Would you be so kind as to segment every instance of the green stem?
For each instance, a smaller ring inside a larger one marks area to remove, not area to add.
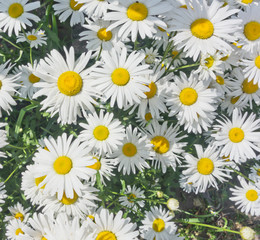
[[[23,150],[29,148],[27,147],[20,147],[9,144],[7,146],[11,147],[12,148],[19,149]]]
[[[103,47],[102,49],[102,45],[101,45],[99,53],[96,59],[97,62],[100,58],[101,54]]]
[[[23,48],[21,48],[17,45],[13,43],[9,40],[2,36],[1,37],[1,38],[16,48],[21,50]]]
[[[33,68],[33,61],[32,52],[32,48],[30,46],[30,61]]]
[[[4,182],[5,183],[9,180],[16,171],[20,166],[20,163],[12,172],[6,179]]]
[[[216,229],[223,232],[228,232],[238,234],[240,235],[240,232],[239,231],[229,230],[231,229],[222,228],[206,224],[193,222],[189,222],[184,220],[178,220],[175,222],[179,222],[184,224],[188,224],[200,226],[205,227]]]
[[[178,209],[179,212],[184,213],[188,215],[189,215],[200,218],[214,217],[216,215],[211,214],[203,215],[196,215],[183,210]],[[216,216],[218,213],[217,211]]]
[[[239,175],[251,182],[255,184],[255,181],[254,181],[250,179],[242,173],[231,167],[227,166],[225,167],[227,168],[234,171],[235,172]]]
[[[172,70],[167,71],[170,72],[176,71],[182,69],[188,68],[200,65],[200,63],[196,63],[188,65],[187,65],[176,68]]]

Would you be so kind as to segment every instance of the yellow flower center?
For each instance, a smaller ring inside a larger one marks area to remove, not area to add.
[[[260,69],[260,55],[256,57],[255,60],[255,64],[258,69]]]
[[[260,175],[260,168],[256,170],[258,171],[256,172],[259,177]]]
[[[177,51],[172,51],[171,54],[173,59],[180,53]]]
[[[73,11],[78,11],[84,4],[85,3],[78,4],[78,1],[72,0],[70,0],[70,5],[71,9],[75,10]]]
[[[145,119],[147,122],[151,120],[152,118],[152,116],[150,112],[145,114]]]
[[[198,95],[195,89],[191,88],[187,87],[189,88],[184,88],[180,93],[179,97],[182,104],[189,106],[194,104],[197,101]]]
[[[253,0],[242,0],[241,2],[245,4],[249,4],[253,2]]]
[[[256,84],[258,83],[254,84],[252,79],[249,83],[248,80],[249,79],[245,79],[242,84],[242,89],[244,93],[251,94],[255,93],[258,89],[258,84]]]
[[[187,9],[187,5],[185,4],[186,5],[181,5],[180,8],[182,8]]]
[[[244,34],[247,39],[251,41],[253,41],[257,40],[260,36],[260,23],[255,21],[252,21],[248,23],[244,26]]]
[[[101,232],[97,235],[97,236],[95,240],[117,240],[117,238],[114,233],[113,233],[109,231],[103,231]]]
[[[102,125],[97,126],[93,131],[93,134],[96,139],[100,141],[106,140],[107,139],[109,135],[109,131],[107,127]]]
[[[164,154],[164,153],[168,152],[169,148],[170,147],[169,142],[165,137],[161,136],[157,136],[155,137],[151,140],[151,144],[152,144],[155,146],[153,147],[154,151],[155,151],[160,154]]]
[[[127,198],[130,203],[131,203],[135,202],[130,200],[137,198],[136,197],[136,195],[132,193],[130,194],[129,194]]]
[[[53,164],[53,167],[57,174],[65,175],[65,174],[69,173],[73,166],[72,161],[69,157],[65,156],[61,156],[57,158]]]
[[[227,55],[223,57],[219,60],[223,61],[226,61],[229,57],[229,55]]]
[[[14,217],[17,219],[19,219],[22,223],[24,219],[24,215],[22,213],[18,212],[19,213],[16,213]]]
[[[73,204],[77,201],[78,197],[78,196],[74,190],[74,197],[72,199],[67,197],[65,193],[65,191],[62,198],[62,199],[59,201],[65,205],[69,205]]]
[[[19,3],[14,3],[10,5],[8,9],[8,13],[10,17],[14,18],[18,18],[19,17],[23,14],[24,10],[23,6]]]
[[[27,38],[28,40],[33,41],[37,40],[37,37],[34,35],[28,35]]]
[[[88,166],[89,168],[97,170],[100,170],[101,166],[101,164],[98,158],[97,157],[93,157],[93,159],[97,160],[95,161],[97,162],[92,165]]]
[[[112,32],[110,31],[106,31],[106,28],[102,28],[98,30],[97,35],[100,40],[105,41],[109,41],[112,37]]]
[[[248,190],[246,193],[246,198],[250,201],[256,201],[258,198],[258,194],[256,190],[250,189],[252,190]]]
[[[46,175],[41,177],[35,178],[35,183],[37,187],[46,177]],[[46,184],[42,186],[41,189],[44,189]]]
[[[0,90],[2,87],[2,81],[0,79]]]
[[[89,217],[93,222],[94,220],[95,219],[93,215],[88,215],[88,219]]]
[[[214,58],[211,56],[205,59],[205,65],[206,67],[211,68],[213,66],[214,62]]]
[[[230,101],[233,105],[234,104],[239,100],[240,96],[236,96],[238,97],[232,97]]]
[[[224,80],[221,76],[217,75],[216,77],[216,81],[219,85],[223,85],[224,84]]]
[[[24,234],[24,233],[21,228],[17,228],[19,229],[16,229],[15,233],[16,235],[23,234]]]
[[[40,81],[40,78],[34,75],[35,74],[30,74],[29,79],[29,81],[33,84]]]
[[[151,99],[152,98],[156,95],[157,91],[157,87],[155,83],[153,82],[151,82],[148,87],[149,87],[150,91],[148,92],[143,93],[147,96],[147,99]]]
[[[146,6],[143,3],[135,2],[128,7],[127,12],[127,17],[132,20],[135,21],[141,21],[147,18],[148,14],[148,10]]]
[[[73,96],[77,94],[81,91],[83,83],[81,76],[77,73],[73,71],[68,71],[63,73],[59,76],[57,84],[60,91],[62,93],[68,96]]]
[[[48,239],[43,236],[41,239],[42,240],[46,240]]]
[[[162,232],[165,228],[165,223],[162,219],[158,218],[153,221],[153,225],[152,226],[154,231],[157,232]]]
[[[123,154],[128,157],[133,157],[135,154],[136,156],[137,150],[136,146],[132,143],[127,143],[125,144],[124,145],[122,149]]]
[[[158,26],[158,29],[163,32],[167,31],[166,30]]]
[[[197,169],[199,173],[205,175],[209,175],[213,172],[214,168],[214,164],[212,160],[208,158],[202,158],[198,161],[197,165]]]
[[[130,79],[130,75],[128,71],[126,69],[122,68],[118,68],[116,69],[115,69],[111,75],[112,81],[115,84],[119,86],[124,86],[128,83]]]
[[[229,134],[229,138],[232,142],[237,143],[241,142],[244,138],[244,131],[240,128],[237,127],[230,129]]]
[[[214,31],[214,27],[212,23],[207,19],[202,18],[194,21],[191,25],[191,31],[192,35],[198,38],[203,39],[207,39],[211,37],[213,35]]]

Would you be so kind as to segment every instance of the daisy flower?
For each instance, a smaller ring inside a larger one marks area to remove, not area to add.
[[[158,122],[163,121],[163,118],[161,116],[158,118],[152,117],[151,113],[150,112],[146,112],[144,118],[140,117],[141,116],[136,116],[136,121],[140,127],[145,128],[150,124],[153,122]]]
[[[81,116],[80,109],[85,116],[87,111],[94,112],[94,106],[91,104],[98,104],[93,98],[97,96],[97,92],[93,86],[92,82],[89,75],[91,71],[92,67],[85,69],[85,68],[88,63],[91,56],[91,52],[86,53],[82,53],[78,60],[75,61],[75,55],[73,46],[68,50],[64,47],[66,57],[65,61],[63,57],[57,50],[52,50],[48,56],[44,60],[40,60],[39,65],[35,74],[43,80],[43,81],[35,83],[35,87],[39,87],[41,89],[33,95],[33,99],[43,95],[48,97],[41,102],[42,106],[41,110],[47,109],[46,111],[51,113],[51,117],[58,113],[59,115],[58,122],[64,124],[68,123],[69,124],[73,123],[75,124],[77,120],[77,116]]]
[[[5,32],[9,31],[8,32],[8,36],[10,37],[11,36],[13,31],[14,31],[16,36],[19,36],[18,35],[21,30],[21,28],[26,29],[26,24],[30,27],[32,27],[32,21],[36,22],[41,21],[39,17],[29,12],[30,11],[34,10],[40,7],[40,1],[36,1],[29,3],[28,4],[28,0],[6,0],[0,2],[0,28]]]
[[[123,196],[119,197],[119,201],[122,205],[127,207],[135,211],[140,207],[141,208],[145,207],[144,206],[144,200],[140,200],[134,201],[133,200],[137,198],[139,199],[141,198],[145,198],[144,193],[145,192],[140,189],[141,188],[137,188],[134,184],[133,186],[128,185],[124,192],[125,196]]]
[[[7,239],[12,240],[20,240],[22,236],[27,239],[30,240],[31,240],[30,235],[24,232],[32,231],[30,230],[32,229],[25,224],[19,220],[15,219],[10,221],[9,221],[7,225],[6,226],[6,235]]]
[[[245,105],[245,104],[249,103],[251,110],[252,108],[252,104],[253,100],[257,105],[260,105],[260,88],[258,87],[258,83],[254,83],[254,80],[249,81],[249,79],[245,77],[240,68],[235,68],[232,72],[231,74],[232,78],[230,78],[234,81],[230,81],[230,87],[231,91],[230,95],[234,97],[239,97],[237,101],[237,104]]]
[[[259,13],[260,9],[260,4],[256,3],[251,3],[244,11],[240,11],[238,14],[237,19],[242,20],[242,23],[240,23],[241,28],[236,30],[235,34],[238,38],[243,50],[247,51],[254,52],[254,48],[259,49],[260,45],[260,17]]]
[[[249,178],[256,182],[260,182],[260,164],[255,164],[254,166],[250,168],[250,171]],[[259,160],[259,156],[258,155],[257,160]]]
[[[224,112],[225,110],[230,117],[232,115],[234,110],[236,109],[240,112],[244,110],[244,109],[248,107],[248,103],[243,102],[245,103],[238,102],[240,96],[235,97],[229,94],[231,94],[231,93],[226,95],[222,103],[221,104],[221,108]]]
[[[259,44],[259,48],[254,50],[253,53],[246,54],[245,53],[244,58],[241,59],[241,65],[245,67],[243,69],[244,77],[249,79],[247,80],[249,81],[253,80],[254,85],[255,84],[259,84],[257,85],[260,86],[260,46]]]
[[[149,91],[148,85],[151,83],[149,79],[145,78],[145,74],[150,74],[149,65],[139,65],[145,57],[143,54],[138,53],[134,51],[127,57],[127,50],[128,49],[124,48],[118,52],[113,49],[109,52],[102,52],[101,56],[105,64],[100,68],[94,68],[91,75],[94,79],[95,86],[103,93],[104,101],[110,98],[110,104],[112,108],[116,102],[118,106],[121,110],[123,106],[128,104],[132,105],[135,103],[140,103],[140,97],[146,98],[145,92]]]
[[[177,115],[178,120],[180,125],[183,125],[187,122],[191,124],[194,121],[199,122],[199,115],[203,118],[207,118],[209,114],[213,113],[216,110],[217,106],[216,106],[218,95],[215,89],[208,88],[209,82],[201,81],[199,80],[198,75],[193,72],[192,71],[188,79],[184,72],[180,72],[180,76],[174,76],[174,82],[169,84],[169,96],[166,102],[170,109],[171,110],[169,116]]]
[[[5,203],[4,199],[7,198],[5,187],[5,186],[4,182],[0,182],[0,203],[1,205]],[[2,212],[2,208],[0,206],[0,214]]]
[[[88,147],[92,150],[99,152],[99,155],[108,153],[110,154],[117,149],[123,139],[125,135],[125,131],[121,123],[118,119],[114,119],[113,113],[108,113],[108,111],[105,115],[103,110],[101,110],[98,117],[96,112],[92,115],[90,115],[86,118],[87,124],[83,123],[78,124],[85,129],[81,131],[78,137],[81,141],[87,143]]]
[[[215,133],[212,135],[215,139],[214,145],[221,147],[220,156],[229,156],[230,160],[233,160],[239,163],[244,162],[248,159],[256,158],[256,154],[255,151],[260,152],[260,148],[256,145],[260,143],[260,131],[259,133],[260,125],[260,119],[254,119],[256,118],[255,114],[251,113],[248,117],[248,112],[243,115],[235,109],[232,116],[232,120],[223,117],[222,120],[217,119],[218,124],[213,126]]]
[[[196,187],[196,194],[199,192],[205,192],[208,188],[212,186],[218,190],[218,185],[216,179],[217,179],[221,182],[227,181],[228,178],[232,177],[226,173],[229,171],[224,168],[228,163],[223,159],[219,156],[219,151],[213,146],[208,146],[204,151],[201,145],[194,144],[197,154],[197,158],[188,153],[184,154],[185,162],[186,160],[186,165],[184,165],[187,169],[182,172],[183,176],[187,176],[186,183],[192,183],[193,186]]]
[[[253,216],[259,216],[260,214],[260,189],[258,188],[254,185],[250,183],[247,183],[244,178],[239,178],[239,181],[241,185],[241,187],[235,186],[235,188],[231,188],[232,196],[229,200],[234,201],[240,211],[245,213],[246,214],[250,214]]]
[[[187,5],[187,9],[181,8],[174,10],[173,19],[170,23],[171,26],[168,31],[177,31],[177,34],[173,37],[174,45],[177,45],[177,49],[184,49],[182,50],[188,54],[186,55],[196,61],[201,53],[213,55],[219,49],[229,50],[232,47],[225,41],[234,42],[236,38],[233,35],[240,26],[241,20],[228,18],[240,10],[234,9],[229,9],[229,6],[222,7],[223,3],[219,1],[215,0],[208,6],[206,0],[198,1],[200,0],[193,0],[190,5]]]
[[[141,52],[145,54],[145,57],[144,62],[147,64],[154,64],[159,56],[158,50],[156,47],[155,49],[152,47],[148,49],[146,46],[145,49],[141,49]]]
[[[89,150],[87,149],[85,144],[80,143],[78,139],[73,140],[73,134],[68,137],[65,133],[59,136],[56,141],[51,136],[49,139],[45,138],[44,140],[48,150],[40,148],[34,155],[33,160],[35,163],[35,178],[44,177],[44,179],[39,183],[39,187],[45,186],[43,190],[44,193],[48,193],[51,195],[57,194],[58,199],[61,200],[65,192],[67,197],[73,199],[75,195],[82,196],[82,190],[84,187],[81,180],[89,180],[90,178],[96,171],[86,167],[92,165],[95,161],[89,155]]]
[[[216,74],[216,77],[211,81],[210,86],[211,88],[215,88],[221,97],[222,99],[226,97],[223,96],[227,93],[230,94],[231,90],[230,88],[231,84],[231,81],[229,77],[231,75],[228,73],[224,74],[220,73],[221,74]]]
[[[179,50],[178,51],[176,46],[172,48],[170,52],[170,56],[168,59],[167,57],[164,63],[167,70],[170,66],[171,64],[171,68],[176,68],[182,65],[186,65],[187,63],[187,61],[185,59],[185,53]]]
[[[17,38],[17,43],[20,42],[25,42],[25,41],[29,43],[30,44],[30,48],[34,48],[38,49],[38,46],[47,45],[46,41],[47,39],[45,34],[43,30],[38,30],[37,32],[34,28],[33,30],[26,33],[27,34],[21,33],[19,34]]]
[[[181,174],[179,178],[180,189],[181,187],[182,189],[182,190],[188,193],[194,192],[195,194],[196,188],[192,182],[187,182],[187,180],[189,176],[188,176]]]
[[[0,64],[0,117],[2,117],[2,110],[6,111],[8,114],[9,116],[9,111],[12,111],[12,107],[10,106],[14,106],[17,104],[16,103],[12,97],[16,91],[15,88],[19,86],[19,85],[15,83],[17,80],[19,76],[18,74],[16,75],[10,75],[8,74],[11,69],[12,69],[13,65],[10,65],[8,60],[6,63],[2,64]]]
[[[36,88],[34,84],[42,80],[34,74],[36,70],[37,66],[37,61],[34,61],[33,67],[29,62],[27,65],[22,65],[14,69],[14,74],[22,73],[18,76],[17,83],[19,83],[20,86],[18,90],[19,94],[19,96],[23,98],[27,98],[32,99],[34,93],[37,92],[38,88]]]
[[[59,18],[60,22],[65,22],[70,16],[70,26],[72,27],[80,22],[81,26],[84,22],[84,13],[83,9],[84,3],[79,3],[79,1],[75,0],[54,0],[54,3],[53,8],[55,11],[54,15],[59,15]]]
[[[99,19],[104,16],[106,15],[108,8],[110,4],[114,4],[112,3],[114,2],[110,3],[106,0],[78,0],[79,3],[84,4],[82,7],[82,11],[86,12],[89,18],[90,17],[94,18]]]
[[[235,8],[239,7],[245,10],[246,9],[250,6],[255,3],[257,3],[260,1],[258,0],[226,0],[229,5],[233,7],[231,8]]]
[[[142,134],[138,132],[137,128],[132,129],[132,125],[129,125],[126,129],[126,135],[124,139],[123,138],[122,143],[118,148],[118,150],[113,153],[110,157],[114,159],[119,163],[118,167],[118,171],[122,171],[124,175],[127,174],[129,175],[131,172],[136,175],[136,170],[137,168],[140,172],[141,171],[146,168],[150,168],[149,164],[145,161],[147,160],[151,160],[152,156],[150,149],[152,146],[148,141],[146,136],[142,136]]]
[[[104,17],[105,20],[110,20],[115,22],[107,29],[110,30],[116,27],[119,27],[118,35],[124,40],[131,32],[131,39],[133,43],[137,38],[138,32],[143,40],[146,36],[152,38],[156,31],[155,26],[162,27],[160,28],[166,29],[167,27],[166,23],[160,18],[157,16],[160,15],[161,16],[172,9],[172,7],[169,3],[159,0],[142,0],[138,1],[132,0],[119,0],[118,5],[114,4],[109,5],[109,9],[113,11],[107,13]]]
[[[11,207],[8,207],[8,209],[12,216],[6,216],[4,220],[5,221],[10,221],[16,219],[22,222],[24,222],[26,223],[29,217],[30,213],[29,214],[30,208],[31,207],[24,209],[24,208],[21,203],[18,202],[17,204]]]
[[[155,153],[155,157],[153,157],[152,165],[156,168],[161,168],[163,173],[165,173],[168,167],[172,167],[175,171],[177,163],[181,163],[179,155],[185,151],[182,149],[188,143],[184,142],[179,142],[187,135],[179,136],[180,132],[178,132],[180,126],[176,125],[173,127],[172,126],[168,127],[167,124],[168,124],[165,120],[161,126],[158,122],[153,122],[147,126],[147,134],[148,138],[153,146],[151,150]]]
[[[146,240],[154,240],[152,239],[160,240],[173,239],[171,240],[184,239],[179,237],[176,233],[177,227],[174,222],[171,221],[173,217],[169,214],[170,212],[165,209],[164,210],[160,204],[160,207],[154,206],[156,207],[151,207],[150,211],[146,211],[145,214],[145,219],[141,221],[143,225],[141,226],[140,227],[141,236]]]
[[[239,232],[240,232],[241,238],[245,240],[254,240],[256,236],[256,232],[251,228],[249,227],[242,227]]]
[[[95,222],[91,221],[92,220],[88,221],[88,228],[90,229],[90,233],[87,238],[87,240],[100,240],[104,239],[129,240],[134,240],[139,235],[139,231],[135,231],[136,227],[136,226],[135,222],[134,224],[130,222],[130,218],[122,218],[124,212],[120,211],[116,213],[115,217],[113,213],[109,213],[109,210],[105,209],[101,209],[99,213],[95,215]]]

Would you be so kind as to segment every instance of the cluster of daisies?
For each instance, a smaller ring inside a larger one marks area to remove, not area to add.
[[[230,188],[231,199],[242,213],[260,216],[260,167],[258,163],[260,154],[260,121],[259,116],[260,92],[260,4],[258,0],[84,0],[54,0],[51,9],[61,22],[69,22],[71,27],[80,26],[82,30],[77,37],[87,47],[79,52],[73,47],[65,47],[61,50],[53,49],[43,57],[33,60],[34,48],[39,49],[47,44],[48,37],[41,28],[43,22],[38,16],[45,4],[41,6],[39,1],[17,0],[0,0],[0,31],[3,36],[16,37],[16,43],[30,48],[30,63],[22,65],[8,61],[0,65],[0,118],[4,114],[10,114],[16,103],[15,98],[39,101],[42,110],[55,118],[60,125],[79,125],[81,130],[76,137],[64,133],[56,138],[49,136],[38,141],[37,149],[26,169],[22,174],[21,187],[25,197],[37,209],[33,215],[19,203],[9,208],[11,215],[6,217],[6,237],[12,240],[20,239],[59,240],[73,239],[120,240],[141,238],[151,240],[180,239],[171,212],[162,206],[153,206],[144,213],[142,221],[136,224],[121,211],[114,213],[102,206],[97,181],[103,185],[120,174],[133,175],[153,167],[164,173],[180,169],[179,184],[181,189],[188,193],[205,193],[210,188],[219,189],[219,184],[232,181],[237,172],[243,172],[246,165],[250,173],[236,179],[241,185]],[[145,189],[134,185],[127,185],[124,193],[117,199],[121,204],[134,213],[145,207]],[[0,130],[0,147],[7,145],[6,130]],[[0,204],[7,197],[4,183],[0,182]],[[0,127],[7,125],[1,122]],[[1,158],[6,156],[0,152]]]

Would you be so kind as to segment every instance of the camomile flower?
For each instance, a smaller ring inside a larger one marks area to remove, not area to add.
[[[142,0],[138,1],[132,0],[119,0],[117,4],[110,4],[109,9],[113,11],[107,13],[104,17],[105,20],[115,21],[109,26],[108,31],[116,27],[119,27],[118,35],[120,36],[123,41],[131,33],[131,39],[134,43],[137,38],[138,32],[142,39],[146,37],[152,38],[156,31],[155,27],[160,27],[166,30],[167,26],[162,17],[166,12],[171,11],[172,7],[169,3],[159,0]],[[160,17],[157,16],[160,15]]]
[[[96,162],[92,165],[87,167],[94,169],[99,173],[101,182],[106,186],[106,184],[105,179],[109,181],[111,176],[115,176],[116,175],[112,172],[115,168],[115,163],[114,159],[107,158],[102,156],[100,156],[97,154],[93,154],[92,158],[96,160]],[[96,174],[91,177],[92,182],[96,183],[96,175],[98,174]]]
[[[147,135],[150,142],[153,146],[151,150],[155,153],[155,157],[153,157],[152,164],[155,168],[161,168],[163,173],[165,173],[168,167],[172,167],[175,171],[177,163],[181,164],[181,155],[184,151],[182,148],[188,143],[184,142],[179,142],[187,135],[179,136],[181,132],[178,132],[180,126],[176,125],[173,127],[171,124],[169,127],[167,126],[168,122],[166,121],[161,125],[157,122],[153,122],[147,126]]]
[[[230,200],[235,202],[235,205],[239,205],[236,207],[241,210],[240,211],[245,213],[246,214],[250,214],[253,216],[259,216],[260,214],[260,189],[251,183],[247,183],[244,178],[239,178],[239,181],[241,185],[241,187],[235,186],[236,187],[230,189],[232,193],[232,197],[230,197]]]
[[[110,154],[117,149],[123,139],[125,135],[125,131],[121,123],[118,119],[114,119],[113,113],[108,113],[108,111],[105,115],[103,110],[101,110],[98,117],[96,112],[90,115],[86,118],[87,124],[83,123],[78,124],[85,129],[81,131],[78,137],[82,142],[86,143],[90,149],[95,151],[99,153],[100,155],[108,153]],[[96,161],[92,163],[94,164],[96,162]]]
[[[76,216],[82,219],[84,219],[89,210],[89,208],[97,207],[97,206],[94,201],[99,201],[95,193],[99,190],[94,187],[93,187],[88,184],[84,184],[82,189],[81,192],[82,192],[81,196],[78,196],[74,191],[74,195],[73,198],[68,198],[64,192],[63,195],[61,199],[59,200],[57,196],[58,195],[51,196],[47,196],[41,205],[42,206],[44,206],[42,210],[43,213],[49,216],[54,216],[58,214],[58,213],[65,212],[67,215],[76,217]]]
[[[145,74],[150,74],[149,65],[142,65],[140,64],[145,57],[143,54],[134,51],[127,57],[127,50],[128,49],[124,48],[118,52],[114,48],[109,52],[102,52],[101,56],[104,63],[102,67],[94,68],[91,75],[94,79],[93,83],[94,83],[96,87],[103,95],[103,101],[110,99],[110,104],[112,108],[117,102],[117,105],[121,110],[123,106],[128,104],[132,105],[135,103],[140,103],[140,97],[146,98],[145,92],[149,91],[148,85],[151,83],[149,79],[145,78]]]
[[[144,206],[144,200],[133,200],[137,198],[138,199],[145,198],[144,193],[145,192],[140,189],[141,188],[137,188],[134,184],[133,186],[128,185],[124,192],[125,196],[123,196],[119,197],[119,200],[120,204],[129,208],[132,210],[136,211],[139,208],[143,208]]]
[[[249,104],[245,102],[243,103],[238,101],[240,97],[240,96],[235,97],[229,94],[232,94],[230,93],[225,96],[220,106],[221,106],[221,109],[227,112],[227,113],[230,117],[232,115],[234,110],[236,109],[240,112],[247,108]]]
[[[254,240],[256,235],[256,233],[252,228],[245,226],[247,227],[242,227],[239,232],[240,232],[241,238],[244,240]]]
[[[34,61],[33,67],[29,62],[27,65],[22,65],[14,69],[14,74],[16,74],[21,73],[18,78],[17,81],[18,82],[20,86],[18,90],[19,94],[19,96],[23,98],[27,98],[32,99],[34,93],[37,92],[38,88],[36,88],[34,84],[42,80],[34,74],[36,70],[37,66],[37,61]]]
[[[223,3],[219,1],[215,0],[208,6],[206,0],[198,1],[200,0],[194,0],[185,8],[179,8],[174,11],[173,19],[170,23],[171,26],[169,31],[177,31],[177,34],[173,37],[174,45],[177,45],[177,49],[183,49],[187,56],[192,58],[195,62],[201,53],[212,55],[218,50],[229,50],[233,48],[226,42],[234,42],[236,38],[232,34],[239,29],[241,21],[238,19],[230,19],[229,17],[240,11],[236,9],[229,9],[229,6],[222,7]]]
[[[260,131],[259,133],[260,125],[260,119],[255,119],[256,115],[252,113],[248,116],[248,112],[243,115],[235,109],[232,116],[232,121],[224,116],[221,120],[217,119],[218,124],[214,125],[214,129],[215,133],[211,135],[215,138],[214,145],[215,145],[221,148],[220,156],[229,156],[230,160],[233,160],[239,163],[244,162],[248,159],[256,158],[256,154],[255,151],[260,152],[260,148],[256,145],[260,143]]]
[[[30,207],[25,209],[22,205],[22,204],[18,202],[18,203],[11,207],[8,207],[9,212],[11,213],[11,216],[6,216],[4,220],[5,221],[10,221],[16,219],[22,222],[26,223],[29,217],[29,215]]]
[[[241,59],[241,65],[245,67],[243,69],[244,77],[247,78],[249,82],[250,81],[252,80],[254,84],[258,84],[259,88],[260,86],[260,45],[259,48],[254,50],[253,53],[246,54],[245,53],[244,58]]]
[[[253,3],[245,9],[246,10],[238,12],[237,19],[243,20],[242,21],[242,23],[240,23],[241,28],[236,30],[235,34],[238,38],[243,50],[253,52],[255,48],[258,49],[260,48],[260,17],[259,13],[260,9],[260,4],[258,3]]]
[[[125,47],[124,43],[119,40],[117,36],[117,30],[115,29],[110,30],[112,31],[107,31],[108,26],[112,23],[109,21],[105,21],[102,19],[96,19],[98,20],[92,22],[91,20],[87,19],[86,18],[87,24],[86,24],[82,26],[88,30],[82,32],[78,35],[82,38],[78,39],[81,41],[85,40],[87,41],[86,48],[89,50],[91,50],[96,53],[92,55],[94,56],[93,57],[99,54],[100,51],[109,51],[114,48],[119,52],[121,48]]]
[[[17,38],[17,43],[20,42],[28,42],[30,44],[30,48],[34,48],[38,49],[38,46],[46,45],[47,44],[46,42],[47,38],[44,31],[42,30],[38,30],[37,32],[34,28],[33,30],[28,32],[24,34],[25,33],[20,33]]]
[[[98,19],[105,16],[107,12],[109,5],[112,4],[113,4],[113,2],[111,3],[107,0],[78,0],[79,3],[84,4],[82,7],[82,11],[86,12],[87,16],[90,17]]]
[[[170,107],[170,112],[169,116],[177,115],[177,119],[179,120],[179,124],[183,125],[187,122],[191,124],[194,121],[198,122],[200,116],[203,118],[207,118],[209,113],[210,114],[216,110],[217,106],[216,104],[219,96],[216,90],[208,87],[210,82],[200,81],[198,75],[193,72],[192,71],[188,79],[184,72],[180,72],[180,76],[174,76],[174,82],[169,84],[169,96],[166,101],[166,105]]]
[[[22,28],[26,30],[26,26],[32,27],[32,21],[36,22],[40,21],[40,18],[28,11],[32,11],[40,7],[40,1],[36,1],[29,3],[28,4],[28,0],[6,0],[0,2],[0,28],[5,32],[9,31],[8,32],[8,36],[11,37],[13,30],[15,34],[17,37]]]
[[[237,43],[234,43],[230,46],[232,46],[232,50],[224,50],[222,53],[221,51],[219,52],[222,57],[219,59],[222,61],[222,65],[221,66],[223,70],[224,71],[228,70],[232,70],[234,67],[238,67],[238,66],[240,63],[241,56],[243,55],[242,53],[243,51],[236,46],[233,45]]]
[[[163,121],[163,119],[160,115],[159,118],[153,117],[152,116],[150,112],[146,112],[144,118],[140,117],[141,116],[136,116],[136,121],[140,127],[145,128],[153,122],[158,122]]]
[[[34,98],[41,96],[46,96],[46,98],[41,102],[42,106],[41,110],[45,110],[51,113],[52,118],[57,112],[59,115],[58,122],[65,124],[77,123],[77,116],[81,116],[81,110],[84,116],[86,112],[95,111],[93,104],[97,104],[94,98],[97,97],[97,91],[93,86],[92,82],[89,75],[91,71],[92,67],[85,69],[85,68],[88,63],[91,56],[91,52],[86,53],[82,53],[78,60],[75,60],[74,48],[72,46],[69,51],[65,48],[66,61],[63,57],[57,50],[52,50],[45,59],[40,59],[39,65],[35,74],[43,80],[43,81],[35,83],[35,87],[39,87],[41,89],[35,93],[33,97]]]
[[[31,236],[24,232],[28,231],[27,232],[31,230],[27,225],[19,220],[15,219],[10,221],[6,225],[6,235],[7,239],[12,240],[20,240],[22,236],[27,239],[30,240],[31,240]]]
[[[120,210],[115,216],[113,213],[109,213],[109,209],[102,209],[99,213],[95,215],[95,222],[91,221],[92,220],[88,221],[88,227],[90,231],[90,233],[86,239],[89,240],[101,240],[105,239],[128,240],[135,240],[139,233],[138,231],[135,231],[136,227],[136,223],[131,223],[130,218],[122,218],[123,214],[124,213]]]
[[[64,132],[62,136],[58,136],[57,140],[51,137],[49,139],[45,138],[44,140],[48,150],[40,148],[34,155],[33,160],[35,163],[35,178],[44,177],[44,179],[39,183],[39,187],[44,187],[43,192],[48,194],[53,195],[57,194],[57,198],[61,200],[65,192],[67,198],[73,199],[76,195],[82,196],[82,190],[84,186],[80,180],[89,180],[90,178],[96,171],[87,167],[91,165],[95,162],[89,155],[89,150],[85,144],[80,143],[78,139],[72,140],[74,135],[67,136]]]
[[[230,81],[230,87],[231,91],[230,95],[234,97],[239,97],[236,104],[240,104],[244,105],[248,103],[249,103],[250,108],[252,109],[252,104],[253,100],[257,105],[260,105],[260,89],[258,85],[258,83],[254,83],[254,80],[249,81],[249,79],[245,77],[240,68],[235,68],[232,72],[231,79],[234,81]]]
[[[256,182],[260,182],[260,164],[256,164],[250,168],[250,171],[249,178]],[[257,160],[259,160],[259,156],[258,155]]]
[[[171,49],[170,53],[170,57],[168,59],[167,57],[164,63],[166,68],[166,69],[171,68],[176,68],[180,66],[188,64],[187,63],[187,61],[185,59],[185,53],[180,50],[177,50],[177,47],[175,46]]]
[[[55,12],[54,13],[55,15],[59,15],[59,18],[60,22],[65,22],[70,16],[70,26],[72,27],[80,22],[81,26],[84,22],[84,17],[85,17],[83,9],[84,4],[79,2],[78,0],[54,0],[53,8]]]
[[[160,204],[160,207],[154,206],[156,207],[151,207],[150,211],[145,211],[145,219],[141,221],[143,225],[140,226],[140,230],[142,238],[146,240],[160,240],[173,239],[171,240],[183,239],[176,234],[177,228],[177,227],[174,222],[171,221],[173,217],[169,214],[170,212],[165,209],[164,210]]]
[[[210,87],[213,88],[215,88],[221,97],[220,101],[221,101],[226,97],[223,95],[227,94],[230,94],[231,92],[230,86],[232,85],[232,81],[230,79],[230,74],[228,73],[224,74],[220,73],[217,73],[215,79],[214,77],[210,83]]]
[[[5,203],[4,199],[7,198],[5,187],[5,186],[4,182],[0,182],[0,203],[1,205]],[[0,214],[2,212],[2,208],[0,206]]]
[[[226,161],[220,157],[219,152],[214,146],[208,146],[204,151],[201,145],[194,144],[197,154],[197,158],[188,153],[184,154],[185,162],[186,160],[184,167],[188,169],[181,171],[183,175],[187,176],[186,183],[192,183],[193,186],[196,187],[196,194],[199,192],[205,192],[208,188],[212,186],[218,190],[217,178],[221,182],[225,182],[228,178],[232,177],[226,173],[230,170],[225,169],[225,165],[228,165],[228,162],[224,162]]]
[[[9,64],[10,61],[5,62],[7,63],[1,64],[0,65],[0,117],[2,117],[2,110],[6,111],[9,114],[7,115],[11,114],[8,112],[12,111],[12,107],[10,106],[14,106],[17,104],[16,103],[12,97],[16,91],[15,88],[19,86],[19,85],[15,83],[17,80],[19,76],[19,74],[13,75],[9,74],[9,73],[13,66]]]
[[[182,187],[182,190],[188,193],[194,192],[195,194],[196,188],[193,183],[194,182],[187,182],[187,180],[189,176],[188,176],[181,174],[179,178],[179,184],[181,189]]]
[[[154,47],[149,48],[145,47],[145,49],[141,49],[141,52],[145,54],[145,56],[144,63],[148,64],[152,64],[156,63],[157,58],[159,57],[158,50],[157,48],[152,48]]]
[[[233,8],[237,8],[238,7],[244,9],[244,10],[251,6],[253,5],[251,4],[257,3],[260,1],[258,0],[226,0],[229,5]]]
[[[118,146],[118,150],[113,153],[110,157],[114,159],[118,162],[118,171],[122,171],[124,175],[127,174],[129,175],[131,173],[136,174],[136,170],[142,171],[146,168],[150,168],[149,164],[145,161],[147,160],[151,160],[153,155],[151,151],[150,150],[152,146],[147,139],[147,137],[138,132],[137,128],[132,129],[132,125],[129,125],[126,129],[126,135],[122,142],[120,146]]]

